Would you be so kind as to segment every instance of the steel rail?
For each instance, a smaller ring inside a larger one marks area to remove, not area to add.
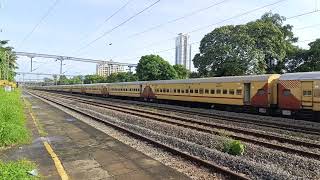
[[[36,95],[28,91],[28,93],[35,97],[44,99],[76,112],[77,113],[93,119],[97,121],[101,122],[116,129],[126,133],[136,138],[141,140],[146,141],[157,147],[165,150],[175,155],[177,155],[187,160],[190,160],[197,164],[205,167],[211,169],[213,169],[225,175],[230,177],[232,179],[244,180],[248,180],[251,178],[246,177],[244,174],[235,172],[230,170],[227,168],[206,160],[204,160],[196,156],[191,155],[185,152],[183,152],[176,148],[174,148],[160,142],[154,140],[141,134],[132,131],[125,128],[119,126],[113,123],[107,121],[100,117],[97,117],[91,114],[87,113],[84,112],[80,110],[69,106],[65,104],[60,101],[51,99],[47,97],[42,96],[38,94]]]
[[[120,112],[137,116],[150,119],[151,120],[159,121],[179,126],[211,134],[221,135],[219,131],[207,128],[207,127],[227,130],[263,138],[267,140],[275,140],[279,139],[283,142],[288,143],[288,142],[295,145],[304,145],[308,147],[320,148],[319,144],[310,143],[286,138],[253,132],[241,129],[238,129],[204,122],[189,118],[182,117],[154,112],[140,109],[135,109],[123,106],[111,105],[103,104],[84,99],[82,99],[75,97],[63,95],[59,95],[64,98],[95,106],[109,109]],[[284,152],[288,152],[315,159],[320,159],[320,154],[315,153],[301,150],[269,142],[265,142],[260,140],[249,138],[237,135],[232,134],[227,136],[228,137],[246,142],[255,144],[269,148],[279,150]],[[203,126],[205,127],[199,127],[199,125]],[[173,119],[174,121],[170,120]]]
[[[273,128],[289,131],[307,134],[314,135],[319,135],[320,137],[320,130],[315,128],[310,128],[306,127],[287,124],[267,121],[258,121],[251,118],[245,117],[237,117],[221,115],[213,114],[202,112],[197,112],[194,110],[180,110],[175,108],[163,107],[153,106],[153,104],[145,105],[138,102],[133,102],[134,105],[137,105],[143,107],[150,107],[155,108],[161,110],[175,112],[191,115],[194,115],[206,118],[216,119],[221,120],[233,122],[250,124],[264,127],[268,127]],[[96,97],[86,95],[78,94],[73,94],[71,95],[82,97],[91,98],[99,98],[97,99],[105,102],[106,98]],[[128,103],[118,99],[108,99],[108,101],[112,101],[112,102],[116,101],[122,103]],[[54,93],[65,94],[69,94],[71,93],[61,92],[56,92]],[[51,92],[53,91],[48,91]]]

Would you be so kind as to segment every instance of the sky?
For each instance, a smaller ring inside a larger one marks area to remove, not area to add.
[[[158,0],[57,0],[6,0],[0,0],[0,40],[9,40],[9,44],[17,51],[61,55],[104,60],[110,60],[127,63],[138,63],[140,57],[149,54],[158,54],[174,65],[175,49],[175,37],[180,33],[189,33],[192,46],[192,55],[197,54],[199,46],[198,42],[202,39],[204,35],[210,32],[215,28],[225,25],[231,25],[243,24],[258,19],[266,12],[278,13],[290,19],[284,22],[293,25],[295,34],[299,39],[298,45],[303,48],[308,48],[308,43],[320,36],[320,11],[311,14],[295,17],[297,15],[320,9],[320,0],[213,0],[161,0],[153,6],[104,36],[100,36],[109,31],[140,11]],[[64,61],[63,70],[65,74],[82,75],[95,73],[96,64],[71,61]],[[59,63],[52,59],[34,58],[34,72],[43,73],[59,73]],[[18,72],[30,72],[30,59],[25,57],[18,57]],[[239,15],[249,11],[272,3],[276,4],[239,16]],[[29,75],[24,79],[39,79],[44,76]],[[127,3],[129,3],[109,20],[105,20]],[[211,7],[197,13],[191,13],[207,7]],[[150,31],[144,31],[158,25],[162,25]],[[189,16],[172,22],[171,21],[189,14]],[[21,76],[17,76],[17,80],[21,80]],[[142,34],[132,36],[137,33]],[[102,37],[95,41],[98,37]]]

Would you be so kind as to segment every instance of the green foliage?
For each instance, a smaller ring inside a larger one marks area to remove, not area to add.
[[[58,84],[59,85],[64,85],[69,84],[68,78],[64,75],[62,75],[59,77]]]
[[[0,95],[1,99],[0,104],[0,147],[8,146],[13,144],[17,144],[26,143],[29,141],[29,135],[25,125],[24,108],[20,98],[20,94],[21,94],[19,90],[16,90],[12,92],[4,92],[4,90],[0,88]]]
[[[190,73],[189,70],[188,70],[182,65],[173,65],[173,67],[177,74],[177,78],[180,79],[186,79],[188,78]]]
[[[0,179],[9,180],[16,180],[20,179],[27,180],[32,180],[41,179],[38,177],[29,175],[28,172],[36,168],[36,165],[33,163],[29,161],[25,160],[19,160],[21,161],[13,162],[9,162],[5,163],[1,161],[0,162]]]
[[[136,75],[137,74],[134,74],[130,72],[121,72],[117,73],[114,73],[107,77],[106,78],[105,82],[109,83],[118,82],[126,82],[137,81],[138,79]]]
[[[84,76],[75,76],[71,78],[67,78],[66,76],[60,76],[60,79],[58,80],[58,84],[62,85],[71,84],[84,84],[103,83],[124,82],[137,81],[138,79],[136,75],[130,72],[120,72],[118,73],[114,73],[106,77],[101,76],[97,75],[87,75],[83,77]],[[53,81],[55,80],[51,80],[49,81]]]
[[[189,78],[201,78],[200,74],[197,72],[192,72],[189,74]]]
[[[68,84],[82,84],[84,79],[84,77],[82,76],[75,76],[69,79],[68,80]]]
[[[286,64],[287,71],[292,72],[303,72],[316,71],[320,71],[320,39],[318,39],[308,44],[310,45],[310,50],[306,50],[298,48],[293,52],[291,56],[288,57]]]
[[[200,45],[200,53],[196,55],[193,60],[195,66],[198,70],[200,76],[215,76],[238,75],[272,73],[281,73],[285,65],[284,61],[288,55],[294,51],[295,47],[292,43],[297,41],[297,38],[293,34],[291,25],[284,25],[283,23],[285,19],[278,14],[266,13],[260,19],[248,23],[244,25],[232,26],[223,26],[215,29],[203,38]]]
[[[97,75],[86,75],[84,78],[84,84],[87,84],[100,83],[104,82],[104,77]]]
[[[177,77],[177,73],[171,65],[161,57],[158,55],[145,55],[147,56],[142,56],[140,60],[136,69],[136,72],[139,80],[145,81],[152,80],[165,80],[176,79]]]
[[[245,151],[245,146],[241,141],[235,140],[229,140],[224,144],[224,148],[223,151],[229,154],[234,155],[243,155]]]
[[[238,26],[224,26],[216,29],[210,33],[206,35],[201,41],[200,48],[200,54],[198,54],[193,58],[194,65],[198,70],[200,76],[227,76],[234,75],[255,74],[259,74],[264,73],[265,66],[264,59],[264,55],[262,51],[254,47],[255,42],[253,38],[247,33],[249,27],[242,25]]]
[[[14,70],[18,67],[16,67],[16,59],[17,59],[14,53],[13,52],[13,48],[7,46],[8,42],[9,41],[1,41],[0,39],[0,80],[6,79],[5,80],[13,81],[14,79],[15,74]]]

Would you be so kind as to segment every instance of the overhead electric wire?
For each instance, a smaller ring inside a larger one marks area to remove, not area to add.
[[[137,16],[141,14],[149,9],[154,6],[162,0],[157,0],[157,1],[153,3],[137,13],[127,19],[118,25],[107,31],[106,31],[101,35],[88,43],[84,46],[78,50],[76,51],[80,51],[86,48],[97,41],[102,38],[108,34],[112,32],[116,29],[120,27],[128,22]]]
[[[104,27],[102,26],[106,23],[112,18],[124,9],[129,3],[133,1],[134,0],[128,0],[127,2],[114,12],[114,13],[107,17],[105,19],[102,23],[97,26],[97,28],[95,28],[95,30],[87,35],[86,35],[84,39],[85,39],[90,36],[90,35],[95,33],[96,32],[102,28],[100,27]]]
[[[299,17],[311,14],[318,12],[320,12],[320,10],[316,9],[316,10],[311,11],[296,15],[286,18],[287,20]]]
[[[209,27],[217,25],[233,19],[238,18],[240,17],[254,12],[265,8],[271,6],[278,4],[284,1],[288,1],[286,0],[278,0],[278,1],[262,6],[245,12],[243,13],[241,13],[231,17],[218,22],[204,26],[201,27],[191,31],[187,32],[189,34],[199,31],[203,29],[209,28]]]
[[[288,0],[279,0],[272,3],[268,4],[267,4],[263,6],[247,11],[236,15],[226,19],[220,21],[209,25],[203,26],[194,30],[187,32],[187,34],[190,34],[196,32],[200,30],[205,29],[212,26],[217,25],[230,20],[235,19],[240,17],[254,12],[265,8],[271,6],[278,4],[282,2],[286,1]],[[143,49],[147,47],[151,47],[149,46],[152,45],[158,44],[162,42],[170,40],[173,40],[177,37],[175,36],[164,40],[163,40],[149,44],[146,46],[139,49]]]
[[[305,26],[298,28],[295,29],[297,30],[301,30],[311,28],[318,26],[320,26],[320,24],[315,24],[311,25]]]
[[[49,8],[46,12],[41,18],[38,22],[28,34],[26,35],[18,46],[24,45],[23,44],[35,31],[41,24],[50,14],[55,7],[58,3],[61,0],[55,0],[55,1]]]
[[[133,35],[128,36],[128,38],[132,38],[133,37],[138,36],[147,32],[149,32],[155,29],[157,29],[166,25],[169,24],[180,21],[181,20],[194,15],[206,10],[210,9],[211,8],[222,4],[230,0],[223,0],[219,2],[217,2],[209,6],[196,10],[182,16],[175,19],[170,20],[164,23],[156,25],[152,27],[146,29],[140,32],[132,34]]]
[[[286,19],[292,19],[300,17],[306,15],[318,12],[319,11],[320,11],[320,10],[315,10],[313,11],[312,11],[291,16],[288,18]],[[160,53],[165,52],[176,49],[174,48],[169,48],[171,49],[166,49],[155,52],[153,53]],[[303,28],[307,28],[320,25],[320,24],[316,24],[314,25],[302,27]],[[310,41],[313,41],[310,39],[308,40],[304,40],[296,42],[298,43]],[[202,41],[196,41],[198,42],[194,42],[189,45],[199,43]],[[273,4],[278,3],[286,0],[281,0],[283,1],[278,1],[274,3],[271,4]],[[194,30],[187,33],[191,34],[190,33],[190,32],[192,33],[197,31]],[[174,38],[176,37],[168,39],[167,40],[175,39]],[[262,9],[260,8],[256,8],[255,10]],[[225,20],[221,20],[223,21],[219,21],[221,22],[225,22]],[[264,6],[262,7],[270,6],[270,3],[269,5]],[[247,11],[249,12],[253,12],[252,9],[251,11]],[[246,13],[241,13],[244,14],[249,14],[245,12]],[[233,17],[237,17],[236,16],[233,16]],[[229,20],[231,19],[229,18],[228,18]],[[241,16],[237,16],[238,17],[239,17]],[[150,43],[149,46],[150,48]],[[216,22],[215,24],[217,24]]]

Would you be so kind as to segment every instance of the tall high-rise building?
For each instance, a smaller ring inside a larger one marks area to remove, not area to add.
[[[98,75],[103,76],[105,77],[111,75],[112,73],[125,72],[125,67],[121,65],[118,65],[105,63],[103,64],[97,64],[96,69],[97,76]]]
[[[180,33],[178,37],[176,39],[176,47],[175,58],[175,62],[176,66],[178,64],[183,65],[186,69],[191,70],[191,61],[189,55],[190,57],[189,51],[190,53],[189,40],[189,35]]]

